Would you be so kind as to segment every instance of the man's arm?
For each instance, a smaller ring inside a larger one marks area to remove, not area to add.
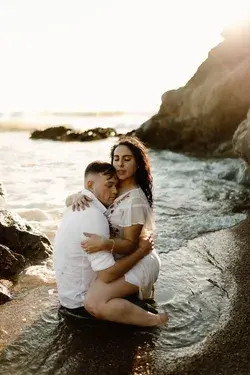
[[[139,242],[139,246],[137,250],[133,253],[117,260],[113,266],[101,271],[98,271],[97,273],[101,280],[106,283],[109,283],[121,277],[132,268],[143,258],[147,255],[149,254],[152,249],[152,243],[151,239],[143,239],[141,238]]]

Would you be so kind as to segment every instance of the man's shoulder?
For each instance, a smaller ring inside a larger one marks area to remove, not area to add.
[[[108,220],[107,219],[104,214],[104,213],[100,211],[100,210],[94,203],[90,202],[90,206],[84,209],[80,209],[80,211],[73,211],[71,206],[65,211],[64,216],[69,217],[73,217],[76,219],[89,219],[87,220],[98,219],[104,221]]]

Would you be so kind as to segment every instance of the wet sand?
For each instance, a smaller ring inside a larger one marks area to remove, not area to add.
[[[120,374],[187,375],[250,375],[250,370],[250,221],[246,220],[233,228],[208,234],[199,239],[200,243],[213,255],[215,260],[220,258],[228,260],[224,263],[223,271],[225,278],[225,283],[230,283],[230,280],[235,279],[238,291],[228,295],[233,298],[233,305],[229,320],[221,329],[211,333],[206,339],[202,348],[187,348],[185,357],[180,356],[169,347],[159,346],[155,337],[161,335],[160,329],[146,331],[142,334],[140,329],[109,324],[100,321],[100,326],[84,327],[83,331],[77,326],[66,325],[63,321],[58,325],[56,318],[54,328],[49,328],[45,333],[46,325],[37,318],[39,308],[46,311],[46,304],[35,305],[35,314],[31,314],[30,318],[23,322],[23,316],[27,318],[26,309],[19,315],[22,304],[16,301],[17,320],[13,314],[12,303],[7,304],[0,312],[1,325],[3,329],[8,326],[13,335],[9,335],[8,340],[15,345],[7,350],[8,360],[3,359],[0,368],[8,372],[25,375],[33,373],[48,374],[103,374]],[[26,366],[30,363],[31,372],[22,370],[18,361],[21,352],[15,351],[18,343],[20,347],[26,347],[26,353],[23,360]],[[34,352],[32,339],[36,339],[39,335],[39,350]],[[27,307],[31,306],[34,301],[31,294],[26,297]],[[47,287],[44,287],[40,300],[41,303],[47,293]],[[23,335],[23,328],[28,324],[30,329]],[[191,251],[194,244],[190,241],[188,247]],[[15,360],[17,364],[9,369],[10,363],[14,365]]]
[[[218,232],[213,235],[220,236],[223,234],[232,233],[234,237],[234,249],[236,253],[236,258],[227,271],[231,273],[235,278],[238,287],[236,296],[230,318],[224,329],[214,334],[208,341],[207,345],[201,353],[195,355],[191,358],[181,362],[173,372],[159,370],[158,374],[178,375],[182,375],[186,374],[191,375],[250,375],[250,221],[246,220],[234,228]],[[227,242],[223,241],[221,249],[222,252],[227,252]]]

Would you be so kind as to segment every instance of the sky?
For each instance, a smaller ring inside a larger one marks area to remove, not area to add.
[[[220,34],[224,27],[243,18],[250,9],[249,0],[128,0],[0,0],[0,112],[21,111],[105,111],[117,110],[141,112],[150,112],[159,108],[162,93],[170,89],[175,89],[185,84],[196,71],[201,62],[205,60],[210,49],[222,40]]]

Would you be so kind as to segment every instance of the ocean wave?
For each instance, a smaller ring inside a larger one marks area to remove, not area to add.
[[[45,115],[53,116],[68,117],[104,117],[123,116],[131,113],[128,113],[120,111],[101,111],[99,112],[56,112],[46,113]]]
[[[44,124],[39,124],[31,122],[27,122],[15,120],[7,120],[5,121],[0,121],[0,131],[32,131],[38,128],[39,126],[39,129],[44,129],[50,125]]]
[[[32,131],[38,129],[42,130],[50,127],[63,126],[81,131],[98,127],[113,127],[118,130],[122,128],[127,129],[127,131],[131,130],[140,125],[150,116],[137,113],[136,114],[119,112],[76,112],[72,113],[60,112],[54,112],[52,113],[45,113],[38,115],[31,115],[21,116],[18,118],[7,116],[0,118],[0,131]]]

